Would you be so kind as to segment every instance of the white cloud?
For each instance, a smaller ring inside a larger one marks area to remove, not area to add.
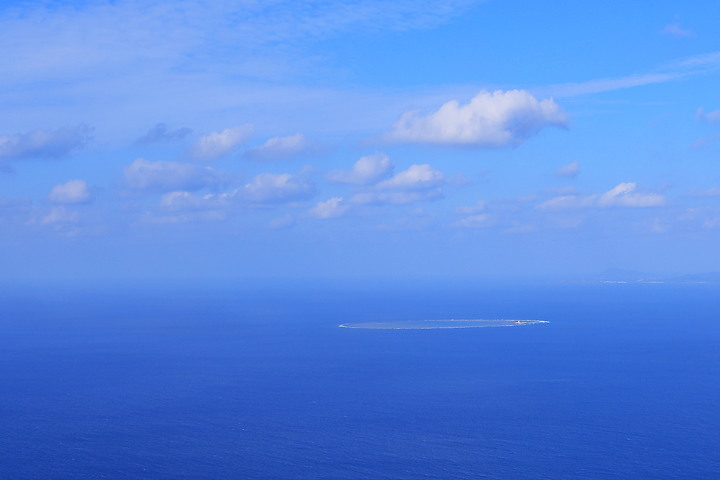
[[[55,186],[51,191],[49,195],[49,200],[54,203],[61,204],[77,204],[88,203],[93,199],[85,181],[81,180],[71,180],[65,183]]]
[[[707,219],[703,222],[702,227],[706,229],[712,229],[719,228],[720,226],[720,217],[715,217],[717,218],[711,218]]]
[[[428,164],[413,164],[406,170],[399,172],[389,179],[377,184],[377,189],[388,190],[423,190],[437,187],[441,185],[445,182],[445,178],[442,172],[434,169]]]
[[[368,191],[358,193],[351,198],[350,203],[368,205],[400,205],[413,203],[421,201],[438,199],[443,197],[443,190],[439,187],[445,183],[445,176],[439,171],[434,169],[428,164],[416,164],[396,174],[392,177],[377,184]]]
[[[595,200],[599,195],[588,196],[566,195],[553,198],[544,202],[538,206],[539,209],[548,210],[558,210],[597,206]]]
[[[662,30],[662,33],[668,35],[676,37],[691,37],[696,36],[692,30],[684,28],[680,26],[679,22],[675,22],[665,26]]]
[[[0,158],[12,159],[41,158],[56,158],[65,156],[80,148],[89,140],[92,129],[84,125],[72,127],[64,127],[53,130],[36,130],[25,133],[20,133],[12,135],[0,135]]]
[[[191,148],[190,153],[194,158],[205,160],[214,160],[231,153],[235,150],[237,146],[249,139],[252,134],[253,126],[249,124],[245,124],[239,126],[228,128],[219,132],[214,132],[201,137],[195,145]]]
[[[691,148],[702,148],[718,140],[720,140],[720,134],[714,134],[707,137],[703,138],[697,140],[691,144]]]
[[[166,192],[176,190],[186,190],[193,191],[209,187],[214,187],[223,183],[223,174],[209,167],[202,167],[187,163],[159,161],[154,162],[139,158],[124,168],[125,185],[129,188],[135,190],[157,192]]]
[[[543,193],[560,196],[561,195],[575,195],[579,194],[579,190],[574,186],[561,186],[559,187],[551,187],[544,190],[543,189]],[[537,194],[528,194],[530,195],[525,195],[517,199],[520,201],[524,200],[528,201],[532,201],[537,198]]]
[[[630,75],[618,78],[604,78],[591,80],[583,82],[569,83],[549,86],[542,89],[543,91],[547,91],[557,97],[568,97],[612,91],[642,86],[668,82],[679,79],[691,74],[684,71],[684,69],[679,69],[676,71]]]
[[[560,167],[556,170],[556,174],[561,177],[572,178],[576,177],[580,172],[580,165],[578,161],[574,161]]]
[[[541,209],[551,210],[587,208],[628,207],[642,208],[645,207],[654,207],[664,205],[666,201],[664,196],[660,194],[650,193],[635,193],[637,186],[633,181],[619,184],[612,189],[605,193],[585,196],[575,195],[571,195],[561,196],[550,199],[538,206]]]
[[[688,195],[692,196],[703,197],[720,197],[720,188],[716,187],[711,187],[703,190],[697,190],[689,192]]]
[[[345,205],[343,197],[333,197],[323,202],[319,202],[311,209],[307,212],[312,216],[319,219],[323,219],[336,218],[344,215],[349,210],[349,205]]]
[[[35,119],[78,119],[112,127],[102,135],[116,137],[112,141],[127,140],[127,134],[136,130],[138,118],[155,120],[162,111],[163,118],[192,119],[194,125],[233,125],[239,111],[251,115],[260,126],[286,129],[321,118],[326,125],[328,115],[345,114],[349,107],[361,114],[333,123],[337,131],[351,123],[377,121],[377,108],[387,108],[387,95],[362,94],[350,88],[328,88],[328,84],[310,86],[306,80],[327,67],[326,56],[313,54],[316,40],[356,31],[404,31],[438,25],[481,0],[413,0],[253,1],[179,0],[170,4],[165,0],[98,0],[69,2],[43,1],[2,3],[0,10],[0,58],[4,59],[0,82],[0,100],[4,115],[0,117],[0,132],[10,128],[30,129]],[[374,105],[369,105],[366,98],[374,98]]]
[[[462,206],[457,208],[456,211],[458,213],[467,215],[476,214],[485,210],[487,206],[485,202],[481,200],[478,200],[475,205],[469,206]]]
[[[629,207],[651,207],[665,205],[665,198],[663,195],[651,193],[633,193],[637,186],[635,182],[627,182],[621,183],[609,191],[601,195],[597,201],[597,205],[601,207],[612,207],[616,206]]]
[[[160,202],[161,207],[172,210],[202,210],[222,208],[227,207],[233,195],[225,193],[221,194],[214,194],[196,195],[187,191],[174,191],[166,194],[161,197]]]
[[[384,0],[336,0],[331,2],[276,0],[270,3],[249,1],[234,2],[220,1],[215,2],[183,1],[170,8],[162,0],[127,1],[119,2],[107,1],[82,2],[68,6],[42,2],[22,4],[3,14],[3,27],[19,36],[18,43],[44,47],[25,62],[36,61],[59,51],[68,50],[73,53],[93,54],[84,63],[77,57],[75,67],[84,65],[89,61],[99,61],[101,46],[109,46],[123,61],[127,58],[157,58],[202,46],[207,49],[210,45],[219,43],[223,47],[234,46],[243,53],[247,52],[243,47],[257,47],[263,44],[275,45],[280,42],[295,42],[304,38],[322,38],[357,27],[372,30],[407,30],[413,28],[424,28],[439,24],[476,2],[465,0],[447,0],[441,4],[427,0],[399,0],[389,3]],[[144,43],[160,34],[167,40],[167,45]],[[99,45],[84,41],[90,33],[98,36]],[[41,29],[43,19],[55,35]],[[123,34],[132,42],[129,46],[122,43]],[[200,56],[209,53],[200,51],[195,54]],[[78,31],[82,34],[73,36],[69,34]],[[131,22],[142,22],[139,27]],[[22,32],[22,25],[29,31]],[[32,65],[39,69],[44,65]]]
[[[544,128],[549,126],[566,127],[567,117],[552,99],[538,100],[525,90],[516,90],[504,91],[498,90],[494,92],[481,91],[467,104],[461,106],[457,100],[448,101],[435,112],[425,116],[420,115],[417,111],[405,112],[386,137],[392,141],[415,143],[427,143],[481,147],[499,147],[519,144]]]
[[[254,203],[278,203],[305,200],[311,198],[314,194],[315,189],[304,174],[279,174],[263,173],[256,176],[251,183],[246,184],[238,193],[245,199]]]
[[[286,229],[290,228],[294,226],[296,222],[294,217],[290,215],[286,215],[279,217],[272,220],[268,223],[268,227],[278,230],[281,229]]]
[[[79,219],[79,215],[77,212],[68,210],[63,206],[56,206],[51,209],[49,213],[41,218],[39,223],[48,225],[53,224],[61,224],[76,223]]]
[[[551,85],[534,89],[535,92],[558,97],[570,97],[624,89],[669,82],[716,71],[720,63],[720,52],[715,52],[708,54],[703,54],[685,58],[672,63],[660,66],[650,73],[637,74],[616,78],[603,78],[580,82]]]
[[[73,75],[82,78],[93,72],[121,71],[131,65],[142,71],[168,70],[180,77],[189,62],[200,62],[208,73],[250,57],[258,62],[274,51],[310,39],[326,38],[344,31],[357,29],[381,31],[426,28],[443,22],[467,8],[475,0],[448,0],[440,3],[429,0],[367,0],[360,2],[356,0],[313,1],[275,0],[271,2],[241,1],[178,1],[170,8],[164,0],[97,0],[64,4],[56,2],[17,2],[10,8],[4,8],[0,17],[0,57],[6,59],[8,73],[22,81],[41,78],[51,81]]]
[[[136,141],[137,144],[151,144],[155,143],[177,141],[182,139],[189,135],[192,131],[190,128],[186,127],[171,130],[170,131],[165,123],[158,123],[153,127],[143,136]]]
[[[156,224],[173,224],[197,222],[222,221],[226,218],[225,213],[221,211],[213,210],[209,210],[207,211],[195,211],[183,212],[171,215],[157,215],[149,213],[144,216],[143,221],[147,223]]]
[[[704,111],[703,107],[699,107],[696,113],[696,118],[699,120],[704,120],[710,123],[720,123],[720,110],[717,110],[709,112]]]
[[[490,216],[486,214],[478,214],[476,215],[471,215],[457,221],[452,225],[465,228],[473,228],[486,227],[490,225]]]
[[[351,198],[351,203],[363,205],[402,205],[414,203],[421,201],[441,199],[444,195],[440,188],[430,189],[431,190],[400,192],[379,192],[375,191],[358,193]]]
[[[285,160],[315,152],[319,149],[307,140],[303,134],[298,133],[294,135],[283,137],[273,137],[266,141],[263,145],[250,149],[244,153],[244,157],[250,160],[261,161],[266,161]]]
[[[515,222],[507,228],[503,230],[505,233],[516,234],[523,234],[532,232],[537,230],[537,227],[530,225],[526,225]]]
[[[371,155],[361,157],[354,165],[351,171],[344,171],[338,170],[329,172],[325,177],[328,182],[339,183],[359,185],[372,185],[388,177],[393,170],[394,166],[386,154],[378,152]]]

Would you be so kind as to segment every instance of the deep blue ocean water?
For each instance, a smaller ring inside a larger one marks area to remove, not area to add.
[[[709,285],[500,285],[496,284],[284,284],[272,285],[6,287],[0,295],[0,479],[599,479],[720,478],[720,287]],[[547,320],[552,323],[520,327],[443,330],[369,330],[337,328],[342,323],[446,318],[510,318]]]

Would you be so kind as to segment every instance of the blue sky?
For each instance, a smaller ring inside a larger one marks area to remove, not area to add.
[[[615,268],[674,274],[720,270],[720,96],[717,89],[720,76],[720,6],[713,1],[638,2],[422,1],[142,1],[4,2],[0,8],[0,52],[4,66],[0,82],[0,231],[5,279],[119,278],[406,277],[578,276]]]

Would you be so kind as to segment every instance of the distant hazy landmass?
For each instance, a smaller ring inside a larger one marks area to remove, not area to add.
[[[470,328],[499,327],[511,327],[547,323],[549,321],[535,320],[495,319],[444,319],[440,320],[424,320],[402,321],[350,323],[338,325],[342,328],[373,329],[393,329],[397,330],[416,329],[447,329]]]

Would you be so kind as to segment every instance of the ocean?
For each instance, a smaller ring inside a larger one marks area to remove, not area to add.
[[[655,479],[718,478],[720,470],[720,289],[719,285],[511,283],[265,282],[259,284],[220,282],[210,284],[31,286],[5,287],[0,295],[0,479]],[[510,327],[413,330],[338,328],[345,323],[419,321],[444,319],[530,319],[550,322]]]

